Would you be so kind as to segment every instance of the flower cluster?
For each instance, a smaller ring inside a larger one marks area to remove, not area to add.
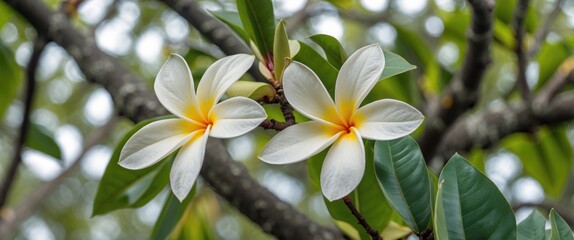
[[[320,80],[311,69],[298,62],[291,63],[285,70],[283,76],[283,89],[288,102],[299,112],[312,120],[289,127],[278,134],[263,149],[260,159],[265,162],[275,164],[286,164],[304,160],[331,146],[324,161],[320,175],[322,193],[331,201],[344,197],[356,188],[362,179],[365,169],[365,152],[362,139],[389,140],[405,136],[413,132],[423,121],[423,115],[412,106],[397,100],[383,99],[361,106],[362,102],[378,81],[384,68],[385,60],[383,52],[378,45],[369,45],[358,50],[343,64],[338,75],[333,100]],[[170,175],[171,188],[178,199],[183,200],[192,188],[202,166],[208,136],[219,138],[228,138],[238,136],[254,129],[267,117],[263,108],[255,101],[242,97],[234,97],[218,103],[225,91],[246,72],[255,59],[251,56],[240,54],[221,59],[213,64],[205,73],[200,82],[196,94],[191,73],[184,59],[178,55],[172,55],[159,72],[154,87],[160,103],[179,118],[161,120],[147,125],[132,136],[122,150],[119,165],[129,169],[140,169],[150,166],[181,147],[174,161]]]

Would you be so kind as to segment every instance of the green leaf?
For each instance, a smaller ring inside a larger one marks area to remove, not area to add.
[[[247,44],[249,44],[250,40],[249,36],[246,31],[245,31],[239,15],[237,12],[225,11],[210,11],[210,13],[229,27]]]
[[[538,210],[534,210],[529,216],[518,224],[517,229],[517,240],[546,240],[545,227],[546,219]]]
[[[62,160],[61,151],[58,144],[54,139],[52,134],[46,129],[42,126],[32,123],[31,123],[28,130],[28,134],[26,140],[26,146],[46,154],[58,160]]]
[[[274,67],[275,77],[278,81],[282,81],[282,74],[286,66],[286,58],[290,58],[291,56],[290,54],[289,41],[285,27],[285,23],[282,19],[278,24],[275,33],[275,37],[273,49]]]
[[[573,233],[568,224],[553,208],[550,213],[549,219],[551,224],[551,229],[550,240],[574,240],[574,236]]]
[[[385,66],[382,74],[380,78],[380,80],[382,80],[411,70],[416,69],[416,66],[411,64],[405,60],[405,59],[398,55],[394,53],[389,51],[383,50],[385,58]]]
[[[569,48],[565,41],[559,41],[558,42],[552,43],[543,44],[537,57],[536,56],[536,61],[539,65],[538,81],[535,88],[537,90],[541,89],[548,81],[555,72],[559,69],[560,65],[566,61],[569,57]],[[567,70],[567,68],[563,70]],[[565,66],[568,67],[568,65]]]
[[[269,56],[273,51],[273,46],[275,30],[275,22],[272,1],[270,0],[237,0],[237,6],[240,18],[245,30],[267,61],[270,61]]]
[[[362,180],[358,187],[349,195],[353,203],[357,209],[371,226],[380,233],[387,226],[391,219],[393,211],[380,188],[374,187],[378,184],[375,176],[373,156],[373,141],[365,141],[366,149],[366,170]],[[360,225],[355,217],[351,213],[347,206],[340,200],[331,202],[324,198],[324,201],[330,214],[340,229],[350,236],[355,236],[359,235],[361,239],[370,239],[364,228]],[[320,171],[326,154],[329,150],[325,150],[308,160],[308,164],[310,177],[314,183],[319,184]]]
[[[336,7],[341,9],[346,10],[350,8],[354,5],[352,0],[324,0],[330,3]]]
[[[348,57],[348,55],[344,49],[339,41],[335,38],[329,35],[323,34],[317,34],[309,37],[310,39],[321,47],[325,53],[327,59],[332,66],[339,70],[344,62]]]
[[[415,140],[408,136],[390,141],[377,141],[375,144],[375,171],[378,182],[391,206],[402,218],[410,227],[415,232],[420,233],[424,231],[429,225],[431,219],[432,209],[432,199],[433,195],[428,172],[421,152]]]
[[[130,130],[121,140],[117,145],[110,160],[99,185],[94,202],[92,214],[94,216],[106,213],[115,210],[125,208],[133,208],[143,206],[157,195],[167,184],[169,180],[169,172],[172,160],[176,153],[170,155],[153,166],[139,170],[131,170],[121,167],[118,163],[121,150],[130,137],[137,131],[146,125],[154,121],[167,118],[172,116],[163,116],[161,117],[146,120],[139,123]]]
[[[195,184],[189,194],[183,202],[180,202],[174,194],[170,192],[169,196],[168,196],[157,220],[154,226],[150,239],[154,239],[161,240],[167,239],[170,234],[174,229],[177,225],[184,214],[186,210],[194,196],[196,191]]]
[[[10,7],[7,6],[4,2],[0,2],[0,29],[2,29],[4,25],[10,18],[12,16],[11,11],[12,11]],[[1,120],[1,116],[0,114],[0,118]]]
[[[334,67],[318,53],[308,45],[298,40],[299,51],[293,56],[293,60],[297,61],[302,63],[314,71],[323,83],[328,91],[333,97],[338,70]]]
[[[566,134],[566,128],[563,126],[558,126],[553,128],[543,127],[533,135],[524,133],[517,133],[507,137],[502,141],[501,145],[519,157],[523,164],[524,170],[527,174],[537,180],[542,186],[547,194],[555,197],[559,196],[566,183],[572,162],[572,148],[570,147],[568,138]]]
[[[458,154],[455,154],[449,161],[443,169],[439,178],[439,188],[436,201],[434,227],[436,239],[512,239],[516,238],[516,224],[513,212],[509,204],[494,183]]]
[[[21,84],[22,78],[22,72],[20,68],[17,64],[15,60],[14,55],[8,47],[4,45],[2,41],[0,41],[0,72],[2,75],[2,79],[0,82],[0,120],[4,118],[4,115],[6,111],[13,99],[17,97],[19,88]]]
[[[422,86],[425,93],[436,94],[440,93],[447,82],[443,81],[441,69],[434,52],[430,50],[429,43],[425,41],[415,32],[410,29],[400,25],[396,24],[392,26],[397,30],[397,38],[395,42],[397,51],[404,55],[407,54],[412,54],[415,58],[416,61],[425,67]],[[385,58],[387,58],[386,53],[385,54]]]
[[[250,98],[255,100],[259,100],[265,97],[272,98],[274,97],[276,92],[274,88],[270,84],[259,82],[242,81],[238,81],[231,85],[226,92],[228,97],[242,96]]]

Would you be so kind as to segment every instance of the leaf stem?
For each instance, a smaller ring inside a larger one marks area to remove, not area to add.
[[[351,212],[359,222],[360,225],[362,225],[373,240],[383,240],[383,239],[376,230],[371,227],[367,222],[366,220],[359,212],[355,207],[352,202],[350,197],[346,195],[343,199],[343,201],[348,208],[349,208]]]

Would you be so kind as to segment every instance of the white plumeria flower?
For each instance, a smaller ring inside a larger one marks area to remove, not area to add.
[[[119,163],[122,167],[130,169],[140,169],[149,167],[181,147],[173,163],[170,174],[170,184],[175,196],[181,201],[188,195],[200,171],[203,162],[208,136],[219,138],[229,138],[238,136],[253,130],[267,117],[263,108],[254,100],[243,97],[234,97],[218,103],[225,91],[247,71],[254,61],[254,57],[246,54],[239,54],[223,58],[217,61],[207,69],[200,82],[196,93],[194,89],[194,82],[187,63],[180,55],[172,54],[160,70],[155,80],[154,89],[159,100],[164,107],[179,118],[161,120],[148,124],[134,134],[127,142],[121,151]]]
[[[415,108],[403,102],[389,99],[384,99],[373,102],[359,108],[360,104],[378,81],[382,73],[385,63],[383,52],[378,45],[369,45],[358,50],[350,56],[341,68],[336,81],[335,94],[335,102],[331,98],[325,87],[313,71],[301,63],[293,62],[285,70],[283,80],[284,93],[288,101],[297,111],[311,119],[311,121],[301,123],[287,128],[273,137],[263,150],[260,159],[270,164],[288,164],[306,159],[318,153],[332,145],[325,158],[320,175],[321,187],[324,196],[330,201],[339,199],[347,195],[357,187],[363,177],[365,169],[365,153],[362,138],[376,140],[390,140],[402,137],[411,133],[422,123],[424,116]]]

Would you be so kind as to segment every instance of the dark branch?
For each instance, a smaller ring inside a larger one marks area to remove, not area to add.
[[[40,34],[44,34],[63,47],[75,59],[88,81],[103,85],[112,97],[119,111],[128,118],[136,122],[152,117],[167,114],[154,95],[148,90],[143,82],[115,59],[98,49],[93,38],[88,38],[75,29],[71,22],[63,14],[51,12],[40,0],[4,0],[31,23]],[[294,235],[327,239],[342,239],[341,232],[322,226],[311,220],[261,186],[253,178],[249,177],[247,170],[239,163],[232,160],[226,150],[221,140],[212,140],[208,145],[202,171],[202,175],[208,183],[218,193],[244,214],[255,221],[264,230],[280,239],[286,239]],[[266,214],[268,213],[283,213],[281,214]]]
[[[517,60],[517,76],[516,85],[520,92],[523,99],[527,102],[531,102],[531,93],[527,83],[526,74],[527,57],[525,51],[524,37],[525,33],[525,22],[526,14],[529,4],[530,0],[519,0],[517,3],[514,14],[514,26],[516,46],[515,47],[515,52]]]
[[[22,121],[19,133],[15,141],[13,155],[8,167],[0,188],[0,210],[5,205],[15,178],[17,173],[18,168],[21,162],[21,155],[27,138],[30,122],[30,116],[36,88],[36,80],[35,73],[41,56],[47,43],[40,34],[38,36],[33,46],[33,50],[26,71],[26,89],[24,103],[24,109]]]
[[[451,125],[461,115],[474,106],[478,99],[478,91],[481,79],[490,61],[490,52],[489,48],[492,38],[493,18],[492,13],[494,6],[494,2],[490,0],[468,0],[472,9],[472,25],[468,32],[468,47],[462,67],[461,71],[452,79],[448,87],[439,98],[434,101],[430,101],[426,109],[426,117],[427,119],[424,134],[419,140],[420,146],[427,162],[431,161],[437,147],[443,139],[444,135]]]
[[[343,199],[344,204],[348,207],[353,215],[358,221],[360,225],[364,228],[371,237],[374,240],[382,240],[382,238],[377,231],[370,226],[366,220],[359,212],[353,204],[350,197],[346,195]]]

